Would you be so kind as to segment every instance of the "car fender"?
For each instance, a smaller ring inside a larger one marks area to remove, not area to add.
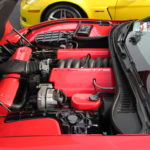
[[[109,5],[107,6],[103,4],[100,5],[95,7],[91,2],[91,5],[87,4],[90,3],[85,0],[80,0],[76,1],[72,0],[64,0],[66,1],[62,0],[63,1],[57,0],[53,0],[51,1],[44,1],[46,2],[42,5],[45,5],[41,7],[41,12],[42,16],[43,14],[47,8],[56,4],[61,3],[66,3],[78,6],[81,9],[85,12],[88,18],[103,19],[107,19],[109,20],[113,18],[114,14],[111,12],[114,10],[110,10],[113,8],[109,8]],[[101,3],[103,3],[102,1]]]
[[[78,7],[85,12],[85,14],[89,17],[90,17],[89,14],[90,16],[90,11],[88,10],[90,10],[87,4],[84,0],[80,0],[76,1],[72,0],[60,0],[62,1],[58,0],[53,0],[51,1],[44,1],[44,3],[42,7],[41,8],[41,15],[42,13],[41,17],[42,16],[44,12],[45,12],[47,8],[56,4],[65,3],[66,5],[66,3],[77,6]]]

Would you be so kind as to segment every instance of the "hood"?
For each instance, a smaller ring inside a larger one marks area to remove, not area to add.
[[[0,0],[0,40],[2,38],[5,30],[5,25],[9,18],[9,17],[15,6],[18,1],[19,0]]]

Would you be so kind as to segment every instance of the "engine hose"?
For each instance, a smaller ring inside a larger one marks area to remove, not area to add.
[[[39,62],[33,61],[31,61],[27,62],[29,61],[14,60],[9,60],[1,64],[0,65],[0,74],[5,74],[16,73],[23,74],[34,73],[38,71],[39,69]]]
[[[94,87],[97,88],[105,90],[114,90],[116,88],[114,87],[105,87],[101,86],[96,83],[96,79],[94,79],[93,82]]]
[[[99,99],[100,97],[106,95],[107,96],[114,95],[114,93],[112,93],[104,91],[98,91],[100,92],[96,92],[95,94],[90,95],[89,100],[94,101],[100,100]]]
[[[91,55],[89,53],[86,58],[85,56],[85,58],[84,63],[80,65],[83,65],[81,66],[85,68],[86,66],[87,68],[88,63],[88,61],[90,65],[89,59],[90,61]]]
[[[71,58],[58,60],[57,65],[56,63],[56,68],[104,68],[109,67],[111,66],[111,62],[109,58],[95,58],[97,59],[89,58],[88,59],[85,57],[81,59],[75,59]]]
[[[26,80],[24,81],[22,80],[20,85],[20,89],[17,94],[16,97],[16,99],[10,108],[11,109],[17,110],[21,109],[24,105],[26,101],[28,90],[28,85]]]
[[[100,36],[96,36],[86,37],[81,37],[73,36],[73,39],[77,41],[90,41],[97,40],[104,39],[108,38],[108,35],[104,35]]]

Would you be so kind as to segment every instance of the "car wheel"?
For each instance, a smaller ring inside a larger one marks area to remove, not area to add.
[[[64,5],[60,4],[62,5],[57,5],[48,9],[45,14],[43,19],[44,21],[49,20],[53,20],[63,18],[81,18],[83,17],[81,13],[80,14],[79,10],[70,5]]]

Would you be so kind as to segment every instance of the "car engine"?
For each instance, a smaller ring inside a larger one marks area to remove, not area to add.
[[[100,27],[103,26],[105,30],[109,31],[112,27],[111,23],[96,22],[96,24],[90,23],[74,22],[76,23],[72,23],[73,28],[68,29],[67,23],[62,25],[62,27],[57,25],[57,29],[53,25],[50,32],[48,27],[43,28],[36,32],[32,31],[23,35],[15,44],[10,41],[6,44],[0,47],[1,52],[0,65],[1,78],[0,85],[0,100],[3,113],[6,116],[5,123],[36,118],[51,118],[57,121],[62,134],[97,134],[112,135],[116,133],[112,126],[110,116],[110,111],[112,107],[115,90],[115,80],[112,67],[110,52],[108,48],[108,42],[107,35],[100,31]]]

